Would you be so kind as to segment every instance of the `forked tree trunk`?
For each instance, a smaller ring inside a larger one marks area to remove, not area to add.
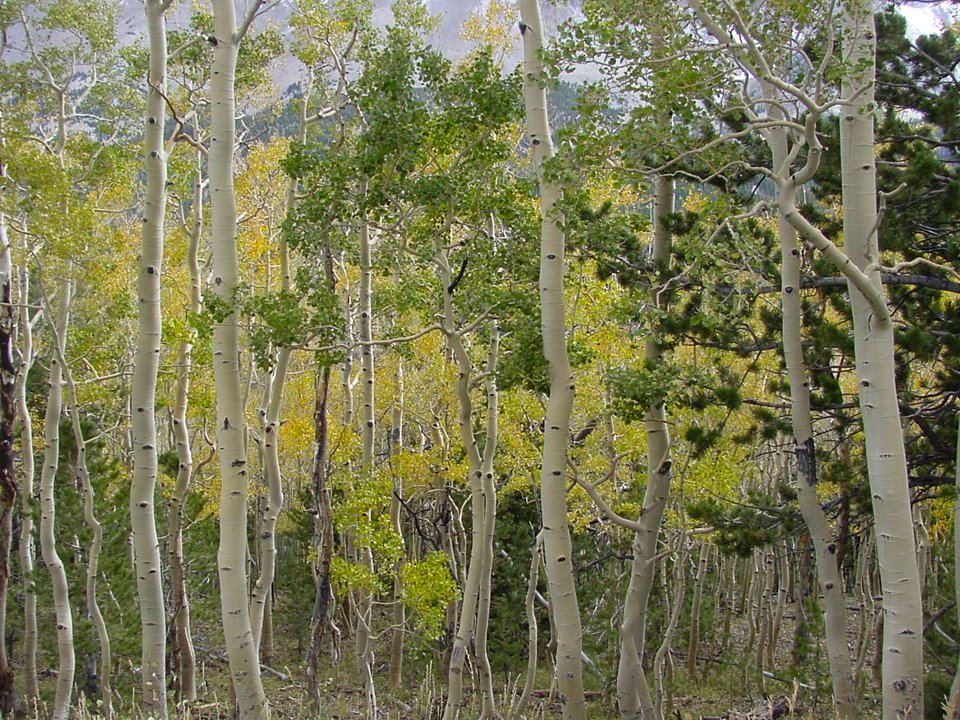
[[[276,365],[270,377],[269,401],[265,413],[263,429],[263,467],[264,479],[268,494],[267,505],[264,510],[260,530],[260,574],[251,594],[251,622],[254,642],[259,656],[265,614],[274,580],[276,564],[276,525],[283,502],[283,494],[280,469],[279,448],[280,414],[285,383],[291,355],[290,348],[282,348],[278,353]]]
[[[457,390],[459,431],[467,457],[472,516],[471,547],[466,579],[463,585],[460,615],[448,668],[448,691],[443,720],[454,720],[458,715],[462,696],[463,672],[469,647],[473,641],[476,662],[482,673],[482,704],[481,717],[490,717],[495,712],[488,658],[486,654],[486,634],[489,611],[489,572],[492,567],[492,544],[488,544],[487,531],[489,526],[491,543],[495,511],[495,498],[487,500],[488,487],[493,485],[493,463],[497,441],[497,394],[488,390],[485,446],[482,454],[476,442],[471,386],[474,374],[474,365],[468,353],[454,315],[452,273],[446,251],[437,248],[437,267],[441,286],[444,290],[442,327],[458,368]],[[488,615],[481,621],[479,616],[482,611]],[[484,586],[488,597],[483,597]],[[495,354],[489,361],[495,362]]]
[[[541,324],[544,354],[549,368],[550,394],[544,423],[543,454],[541,478],[541,506],[547,576],[557,643],[557,676],[563,717],[567,720],[583,720],[586,714],[582,666],[582,629],[573,571],[572,545],[567,517],[566,486],[567,453],[570,437],[570,419],[574,398],[574,381],[567,353],[564,282],[566,265],[564,255],[565,238],[556,213],[561,190],[544,176],[543,165],[554,153],[548,116],[541,53],[544,37],[539,0],[521,0],[519,4],[524,57],[523,87],[527,129],[539,181],[541,220],[540,275]]]
[[[247,541],[248,477],[245,440],[245,424],[240,366],[239,319],[236,311],[232,309],[225,318],[214,325],[212,344],[217,411],[216,435],[221,479],[220,508],[220,538],[218,556],[222,617],[230,668],[241,720],[262,720],[269,717],[270,711],[263,688],[247,602]],[[261,3],[252,3],[242,28],[238,31],[233,0],[213,0],[214,22],[214,52],[211,87],[211,143],[209,158],[212,222],[212,258],[213,292],[227,307],[232,304],[239,279],[236,231],[237,211],[233,176],[236,108],[234,82],[239,42]]]
[[[55,532],[55,480],[59,465],[59,423],[62,411],[63,391],[63,372],[59,360],[51,358],[49,393],[44,426],[44,451],[40,485],[41,516],[40,521],[40,540],[42,557],[51,577],[56,622],[58,653],[58,671],[55,697],[52,709],[53,720],[67,720],[70,716],[75,663],[72,616],[67,579],[64,564],[57,551]],[[61,356],[66,340],[72,290],[70,275],[72,268],[68,262],[58,295],[59,305],[56,317],[49,320],[55,323]]]
[[[850,282],[849,292],[853,315],[855,350],[861,411],[863,419],[867,465],[877,533],[876,538],[884,608],[882,680],[883,720],[923,717],[923,625],[920,578],[917,565],[905,455],[895,379],[894,328],[888,312],[882,315],[861,289]],[[843,77],[842,95],[852,100],[841,111],[840,136],[844,245],[848,258],[868,277],[875,293],[885,300],[879,274],[878,223],[876,196],[876,174],[873,119],[876,41],[871,0],[848,0],[844,6],[843,54],[849,68]]]
[[[802,257],[796,231],[781,211],[778,216],[781,251],[783,350],[790,390],[794,451],[796,462],[796,486],[801,513],[810,535],[816,555],[816,571],[824,602],[825,640],[833,688],[834,711],[840,720],[846,720],[856,716],[851,660],[846,640],[846,608],[842,580],[836,560],[836,548],[827,518],[818,498],[816,489],[818,480],[810,400],[810,381],[802,351],[801,298],[800,284]],[[774,173],[789,175],[789,169],[783,167],[787,157],[786,131],[778,128],[767,137],[773,156]]]
[[[144,137],[144,162],[146,170],[146,192],[143,211],[142,242],[137,281],[138,309],[138,336],[135,354],[131,394],[132,411],[131,426],[134,462],[129,505],[130,510],[142,639],[141,678],[144,710],[147,715],[163,720],[167,717],[166,694],[166,621],[159,540],[156,526],[155,497],[157,470],[157,442],[155,402],[161,338],[161,269],[163,257],[167,167],[164,144],[166,71],[167,54],[165,20],[166,4],[160,0],[147,0],[145,4],[150,51]]]

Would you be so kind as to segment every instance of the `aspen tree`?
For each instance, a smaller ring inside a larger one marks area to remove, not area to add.
[[[261,6],[261,2],[253,2],[239,27],[233,0],[212,0],[214,15],[214,33],[209,40],[214,46],[211,87],[211,142],[209,157],[212,227],[212,255],[213,293],[229,312],[214,324],[212,344],[217,413],[216,435],[221,479],[220,510],[220,538],[218,554],[222,618],[233,683],[242,720],[261,720],[271,715],[263,688],[247,599],[247,536],[248,477],[245,441],[245,423],[240,368],[239,317],[233,305],[239,280],[236,234],[237,213],[233,172],[235,143],[235,75],[239,45]]]
[[[135,354],[131,394],[132,413],[131,422],[134,463],[130,497],[130,509],[142,638],[141,679],[145,713],[161,720],[167,717],[166,692],[166,618],[159,543],[156,525],[157,434],[155,412],[156,383],[160,357],[161,331],[161,276],[164,240],[167,164],[164,143],[167,59],[165,14],[171,0],[146,0],[145,5],[150,51],[144,133],[144,163],[146,171],[146,187],[142,222],[143,230],[137,282],[138,308],[138,340]]]
[[[58,654],[58,671],[55,697],[52,709],[53,720],[67,720],[70,716],[75,664],[75,655],[73,641],[73,624],[68,585],[64,564],[57,551],[55,532],[55,479],[59,466],[59,452],[60,446],[59,425],[63,402],[63,370],[59,358],[51,359],[48,399],[44,422],[44,449],[40,483],[40,542],[43,561],[51,575],[56,622]],[[58,357],[64,354],[72,292],[71,263],[67,263],[58,293],[58,308],[55,318],[48,318],[48,322],[55,323],[57,341],[60,345]]]
[[[109,720],[112,716],[112,691],[111,686],[112,656],[111,645],[105,621],[97,599],[97,583],[103,538],[103,527],[95,515],[94,506],[95,496],[86,461],[86,441],[84,437],[73,376],[64,356],[65,342],[61,342],[56,328],[50,327],[54,338],[55,360],[61,367],[68,394],[68,413],[72,427],[77,454],[76,471],[82,492],[84,520],[92,535],[88,555],[85,588],[85,608],[96,631],[100,653],[100,667],[99,674],[101,694],[101,713]],[[43,297],[45,310],[49,316],[53,316],[48,297]]]
[[[471,392],[475,369],[464,342],[463,331],[456,328],[453,304],[453,277],[447,252],[438,248],[437,261],[438,274],[444,294],[442,324],[448,347],[452,350],[458,368],[457,389],[459,431],[467,457],[472,516],[471,549],[466,580],[463,584],[461,610],[448,669],[448,691],[443,720],[454,720],[458,715],[462,694],[463,672],[468,648],[473,640],[477,665],[480,671],[482,701],[481,718],[489,718],[496,715],[487,648],[487,628],[489,613],[490,575],[492,571],[492,545],[496,508],[496,493],[493,481],[493,465],[498,439],[498,397],[492,375],[496,368],[498,341],[496,330],[492,331],[490,351],[488,355],[487,406],[484,449],[480,450],[475,437],[475,422]]]
[[[882,690],[884,720],[923,717],[923,625],[920,578],[918,571],[906,463],[895,376],[894,331],[880,279],[879,222],[877,210],[874,134],[874,94],[876,43],[872,2],[868,0],[848,0],[843,7],[843,54],[846,67],[842,77],[842,96],[848,99],[841,111],[840,136],[844,245],[847,258],[869,279],[867,283],[856,283],[848,275],[860,404],[863,419],[867,466],[877,534],[876,539],[884,607]]]
[[[546,178],[543,166],[554,154],[546,101],[541,53],[545,38],[542,24],[539,0],[522,0],[519,4],[524,57],[523,82],[527,129],[539,181],[541,214],[540,275],[541,321],[544,355],[549,367],[550,393],[544,424],[543,459],[541,478],[541,506],[547,579],[555,621],[551,627],[556,632],[557,651],[556,670],[563,716],[567,720],[582,720],[586,714],[582,669],[582,630],[573,572],[572,545],[567,517],[566,486],[566,465],[570,434],[570,421],[575,389],[566,346],[564,280],[565,269],[564,250],[565,238],[556,216],[561,189]]]
[[[869,477],[877,532],[877,546],[884,600],[883,720],[894,720],[922,713],[922,609],[904,449],[894,372],[893,324],[880,279],[875,157],[873,132],[875,45],[872,6],[867,2],[853,2],[844,5],[843,70],[841,92],[841,142],[841,173],[843,184],[844,247],[843,251],[797,210],[796,191],[815,176],[822,153],[816,123],[828,107],[799,87],[777,77],[747,23],[735,12],[733,22],[739,34],[749,40],[745,45],[737,44],[697,0],[687,2],[711,36],[733,53],[744,69],[760,82],[773,84],[806,110],[804,121],[791,126],[802,136],[807,155],[801,168],[772,177],[778,182],[778,205],[783,218],[844,275],[848,284],[854,321],[854,344]],[[796,158],[800,145],[789,156]],[[771,126],[784,124],[777,119]]]
[[[842,580],[836,559],[836,548],[826,515],[817,496],[816,488],[818,480],[811,410],[810,381],[802,350],[801,294],[800,289],[802,257],[796,230],[781,210],[778,214],[778,227],[781,250],[781,279],[782,336],[784,359],[790,388],[791,418],[796,468],[796,485],[800,510],[814,546],[818,579],[824,602],[825,638],[833,688],[834,711],[839,719],[845,720],[856,716],[851,669],[851,660],[846,641],[846,607]],[[788,160],[789,154],[788,137],[785,127],[774,127],[766,131],[766,140],[771,149],[773,170],[778,180],[778,192],[795,193],[794,188],[783,186],[794,182]],[[784,119],[778,102],[770,105],[771,117]],[[773,88],[766,84],[765,90],[774,94]]]
[[[376,428],[375,403],[375,363],[372,330],[372,243],[369,220],[364,216],[360,221],[358,236],[360,247],[359,319],[359,340],[361,344],[361,436],[362,444],[361,473],[365,476],[374,473],[374,445]],[[371,645],[371,631],[373,595],[369,589],[361,589],[357,610],[358,615],[355,633],[355,656],[358,673],[363,677],[365,702],[369,719],[374,720],[377,714],[377,703],[373,671],[373,657]],[[361,563],[373,573],[373,558],[372,547],[360,547]],[[361,197],[365,197],[367,192],[367,181],[361,182]]]

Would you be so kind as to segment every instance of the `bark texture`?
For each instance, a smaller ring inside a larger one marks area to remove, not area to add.
[[[853,312],[855,351],[861,412],[863,418],[867,465],[877,533],[876,538],[884,608],[882,679],[883,720],[901,720],[923,716],[923,625],[920,580],[917,563],[905,455],[895,380],[893,324],[885,306],[879,309],[857,285],[850,283],[850,299]],[[848,257],[869,279],[871,288],[883,298],[879,268],[874,131],[874,90],[876,41],[872,1],[848,0],[844,8],[843,54],[850,69],[844,74],[842,95],[852,100],[843,108],[840,121],[840,136],[844,245]]]
[[[40,490],[41,515],[40,520],[40,541],[42,558],[50,574],[53,592],[58,652],[58,673],[52,714],[53,720],[67,720],[70,715],[75,665],[72,615],[65,566],[57,551],[55,528],[55,479],[59,466],[59,425],[63,401],[63,374],[60,362],[55,357],[51,362],[48,402],[45,415],[43,467],[41,471]],[[55,321],[57,342],[61,344],[59,355],[64,353],[72,292],[69,263],[58,295],[59,305]]]
[[[519,4],[524,57],[523,82],[528,137],[531,144],[540,184],[541,226],[540,269],[541,322],[544,354],[549,368],[550,394],[545,418],[541,480],[541,506],[547,579],[555,622],[552,627],[556,634],[557,648],[556,671],[563,717],[567,720],[582,720],[586,715],[582,667],[582,628],[572,566],[572,546],[567,518],[566,481],[567,452],[570,438],[570,421],[575,389],[566,346],[564,279],[566,265],[564,257],[565,238],[556,218],[560,189],[543,177],[543,165],[554,153],[548,117],[541,58],[544,36],[539,0],[522,0]]]
[[[245,441],[245,425],[240,363],[238,313],[232,311],[214,326],[212,343],[217,412],[216,440],[221,478],[220,515],[220,538],[218,554],[222,618],[233,684],[241,720],[262,720],[270,716],[270,711],[263,688],[247,599],[247,539],[248,477]],[[235,77],[237,57],[242,31],[238,32],[233,0],[214,0],[214,54],[211,85],[212,117],[209,159],[212,223],[212,254],[213,292],[228,308],[232,303],[239,279],[236,233],[237,210],[233,176],[235,139]],[[248,19],[252,18],[260,3],[255,3],[248,11]]]
[[[164,145],[166,70],[167,53],[164,3],[159,0],[146,0],[145,5],[150,53],[144,134],[144,160],[146,176],[146,191],[142,222],[143,230],[137,282],[138,306],[138,336],[134,362],[131,396],[132,410],[131,425],[134,463],[130,497],[130,509],[142,638],[141,675],[144,712],[160,720],[167,718],[165,653],[166,645],[166,618],[159,542],[156,525],[157,434],[156,430],[155,403],[161,339],[161,307],[160,285],[164,240],[164,219],[166,200],[166,158]]]

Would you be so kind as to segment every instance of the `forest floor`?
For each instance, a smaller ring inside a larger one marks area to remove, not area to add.
[[[772,717],[799,720],[822,720],[832,716],[826,657],[819,638],[812,638],[810,669],[803,678],[792,678],[791,656],[794,634],[794,607],[788,604],[778,635],[772,665],[765,661],[762,673],[757,663],[757,643],[746,615],[734,615],[725,652],[721,652],[721,629],[704,627],[695,680],[687,672],[686,637],[675,642],[666,676],[665,717],[678,720],[758,720]],[[297,648],[278,648],[278,657],[263,679],[277,719],[321,718],[333,720],[348,720],[366,716],[362,689],[353,670],[348,639],[344,638],[341,661],[333,668],[326,657],[321,668],[323,705],[318,713],[308,702]],[[381,720],[441,720],[443,709],[445,680],[430,661],[417,665],[408,662],[400,688],[387,688],[386,667],[378,663],[378,707]],[[539,719],[560,716],[559,702],[550,691],[549,671],[541,665],[530,707],[519,717],[512,712],[523,685],[523,675],[495,677],[498,710],[502,718]],[[189,716],[194,720],[225,720],[232,717],[225,657],[204,658],[200,695]],[[585,683],[588,689],[588,716],[595,719],[616,717],[615,665],[601,663],[585,669]],[[468,679],[461,718],[479,717],[479,700]],[[869,688],[861,698],[863,720],[880,717],[876,694]],[[854,645],[860,618],[852,611],[848,635]],[[610,648],[609,657],[615,657],[615,648]]]
[[[832,716],[828,667],[820,637],[812,637],[807,668],[802,677],[795,677],[791,663],[795,608],[788,603],[778,634],[772,666],[766,658],[763,672],[759,669],[757,641],[747,614],[733,615],[729,637],[724,641],[721,627],[703,627],[695,679],[691,678],[687,666],[687,637],[677,635],[665,675],[665,717],[673,720],[765,720],[772,717],[799,720],[825,720]],[[302,670],[303,638],[295,634],[299,642],[276,648],[276,658],[262,675],[276,720],[303,720],[322,717],[326,720],[348,720],[365,717],[364,698],[354,667],[349,638],[343,638],[341,660],[333,667],[326,655],[320,665],[322,705],[319,712],[309,703]],[[426,659],[418,663],[407,661],[400,688],[388,688],[386,662],[377,663],[378,717],[382,720],[441,720],[445,696],[445,678],[437,669],[440,661]],[[192,720],[227,720],[234,717],[226,655],[212,643],[198,647],[198,700],[178,716]],[[540,720],[560,717],[560,706],[555,694],[551,693],[550,670],[541,662],[530,707],[520,716],[514,712],[524,681],[524,675],[496,673],[494,680],[498,713],[503,719]],[[616,718],[616,648],[609,648],[607,653],[585,668],[589,719]],[[133,698],[139,694],[132,688],[116,689],[115,720],[143,720]],[[859,701],[863,720],[880,718],[877,691],[868,677]],[[468,720],[479,716],[479,700],[468,672],[461,718]],[[859,614],[851,607],[848,640],[854,646],[859,626]],[[53,691],[54,678],[47,673],[41,692]],[[88,710],[73,714],[81,720],[98,716]],[[383,636],[381,658],[387,657],[389,637]]]

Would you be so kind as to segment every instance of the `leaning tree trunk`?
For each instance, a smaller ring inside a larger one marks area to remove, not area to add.
[[[86,612],[96,631],[100,653],[99,687],[101,698],[101,714],[108,720],[112,717],[112,697],[111,678],[112,658],[111,645],[106,624],[97,599],[98,566],[103,542],[103,529],[94,512],[95,496],[86,461],[86,441],[83,434],[75,384],[70,370],[63,353],[66,343],[62,343],[55,329],[53,330],[56,360],[62,368],[68,392],[69,415],[77,450],[76,469],[83,497],[84,521],[91,533],[92,537],[88,553],[85,587]],[[46,310],[51,311],[48,304]]]
[[[14,444],[17,409],[17,366],[14,356],[14,345],[16,316],[13,303],[13,267],[4,213],[0,210],[0,714],[9,718],[15,707],[15,689],[13,672],[10,665],[6,643],[7,592],[10,574],[10,555],[13,532],[12,516],[17,493]],[[0,186],[4,183],[6,177],[4,160],[0,157]],[[0,136],[0,150],[3,150],[3,140]]]
[[[137,286],[138,301],[138,336],[134,364],[131,394],[132,412],[131,425],[134,464],[129,502],[142,635],[141,680],[145,714],[163,720],[167,717],[165,656],[166,642],[166,620],[159,541],[156,524],[157,437],[155,411],[156,386],[160,355],[161,331],[161,293],[160,282],[164,240],[164,219],[166,200],[166,159],[164,146],[166,69],[165,3],[160,0],[149,0],[145,3],[150,49],[144,142],[146,185]]]
[[[75,668],[75,657],[73,641],[73,625],[68,586],[64,564],[57,551],[55,533],[55,480],[59,465],[59,423],[62,410],[63,390],[63,370],[59,360],[54,357],[51,362],[49,393],[44,426],[44,453],[40,484],[41,515],[40,520],[40,540],[42,557],[51,577],[56,622],[59,665],[52,715],[54,720],[65,720],[69,719]],[[70,275],[72,268],[69,262],[59,292],[59,306],[55,322],[61,356],[65,349],[72,290]]]
[[[269,706],[263,688],[247,599],[247,534],[248,478],[245,439],[245,425],[240,365],[239,318],[235,308],[214,325],[212,343],[217,412],[216,436],[221,478],[220,509],[220,538],[218,554],[222,618],[233,684],[242,720],[261,720],[270,716]],[[238,31],[234,3],[230,0],[213,0],[214,20],[214,52],[211,88],[211,145],[209,153],[209,171],[211,195],[213,291],[223,305],[231,307],[239,281],[236,229],[237,214],[234,183],[235,115],[236,110],[234,82],[239,43],[260,3],[253,3],[242,29]]]
[[[549,368],[550,390],[544,426],[541,498],[544,551],[551,605],[554,609],[557,646],[557,675],[563,717],[567,720],[582,720],[586,714],[582,667],[582,630],[573,572],[572,545],[567,517],[566,486],[567,453],[570,435],[570,419],[574,397],[574,382],[566,347],[564,277],[566,266],[564,256],[565,237],[558,223],[557,206],[560,196],[559,187],[545,178],[543,165],[554,153],[548,117],[541,54],[544,39],[539,0],[522,0],[519,4],[524,53],[524,98],[527,128],[540,185],[541,225],[540,272],[541,323],[544,355]]]
[[[889,316],[879,316],[869,299],[851,282],[849,289],[853,315],[855,355],[865,439],[867,467],[877,531],[876,537],[884,610],[882,680],[883,720],[923,717],[923,617],[904,448],[895,379],[894,328]],[[840,137],[844,246],[849,259],[868,276],[876,292],[884,297],[879,273],[878,222],[876,199],[876,174],[873,119],[876,40],[871,0],[849,0],[844,7],[844,56],[850,70],[843,75],[842,95],[852,100],[841,110]]]
[[[825,638],[833,688],[834,710],[837,717],[846,720],[856,716],[851,659],[846,640],[846,606],[841,575],[836,560],[837,547],[833,539],[828,520],[817,496],[817,472],[810,399],[810,382],[802,349],[802,319],[800,287],[802,256],[795,229],[781,212],[777,215],[781,249],[783,353],[790,388],[791,412],[797,480],[796,484],[800,510],[814,546],[818,579],[823,596],[826,631]],[[789,183],[790,168],[785,166],[788,157],[787,134],[784,128],[770,129],[767,139],[772,155],[774,172]],[[771,114],[782,118],[782,112],[772,106]]]

